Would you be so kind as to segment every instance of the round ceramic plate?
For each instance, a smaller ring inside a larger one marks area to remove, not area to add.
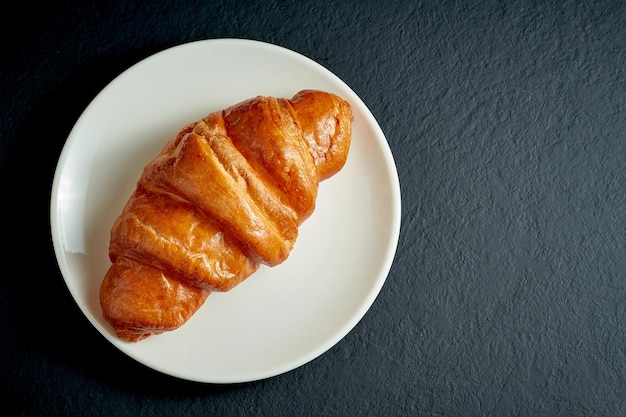
[[[342,80],[317,63],[291,50],[258,41],[231,39],[197,41],[165,50],[137,63],[110,83],[89,105],[74,126],[61,153],[53,183],[51,205],[51,233],[60,270],[75,301],[92,324],[112,344],[137,361],[160,372],[188,380],[211,383],[246,382],[270,377],[295,369],[324,353],[349,333],[370,308],[385,281],[394,257],[400,230],[400,188],[395,164],[384,134],[366,105]],[[108,266],[109,230],[135,186],[142,169],[181,127],[214,111],[258,95],[290,97],[302,89],[322,89],[339,95],[351,103],[354,115],[352,143],[347,163],[338,174],[321,183],[315,212],[300,228],[299,237],[288,260],[273,268],[263,267],[229,293],[213,293],[199,311],[181,328],[134,343],[121,341],[102,317],[99,301],[99,286]]]

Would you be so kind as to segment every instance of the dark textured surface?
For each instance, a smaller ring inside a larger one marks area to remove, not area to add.
[[[0,267],[0,415],[136,416],[269,415],[474,416],[621,416],[626,412],[626,211],[626,8],[621,1],[565,1],[299,2],[128,2],[58,1],[35,7],[23,1],[0,13],[0,176],[4,245]],[[190,383],[158,374],[121,354],[92,328],[74,303],[57,268],[50,241],[48,215],[49,194],[56,161],[72,125],[100,89],[129,66],[152,53],[188,41],[221,37],[258,39],[290,48],[321,63],[349,84],[377,117],[396,159],[403,195],[402,230],[396,258],[386,283],[369,313],[347,337],[317,360],[284,375],[250,384],[219,386]]]

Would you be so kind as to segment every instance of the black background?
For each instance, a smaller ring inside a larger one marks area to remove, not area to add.
[[[64,1],[10,3],[0,14],[0,174],[3,245],[0,267],[0,411],[3,415],[130,416],[244,415],[249,416],[393,416],[617,416],[626,413],[626,212],[626,3],[615,1],[462,1],[384,2],[370,0],[338,2]],[[381,125],[396,160],[402,191],[402,230],[395,261],[381,293],[366,316],[346,338],[316,360],[283,375],[247,384],[215,385],[188,382],[157,373],[118,352],[86,320],[71,297],[56,264],[50,238],[49,199],[56,162],[72,126],[95,95],[125,69],[156,52],[190,41],[226,37],[255,39],[286,47],[317,61],[340,77],[361,97]]]

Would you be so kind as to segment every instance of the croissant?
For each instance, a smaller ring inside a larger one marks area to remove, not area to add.
[[[290,99],[258,96],[213,113],[185,127],[167,143],[159,154],[145,166],[134,191],[111,228],[109,250],[111,264],[100,286],[100,300],[103,316],[121,339],[134,343],[150,336],[179,328],[202,306],[211,292],[230,290],[254,273],[261,264],[272,266],[280,264],[288,257],[298,236],[298,226],[314,212],[319,182],[337,173],[345,164],[351,140],[352,116],[350,104],[335,94],[314,90],[302,90]]]

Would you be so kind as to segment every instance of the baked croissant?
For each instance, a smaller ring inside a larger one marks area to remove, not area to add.
[[[335,174],[344,166],[350,145],[352,116],[350,105],[340,97],[323,91],[303,90],[290,99],[258,96],[214,113],[183,128],[144,169],[131,196],[111,229],[109,256],[112,263],[101,284],[100,299],[103,315],[121,339],[132,342],[180,327],[198,310],[212,291],[228,291],[254,273],[261,264],[275,266],[287,259],[298,235],[298,226],[314,212],[319,182]]]

